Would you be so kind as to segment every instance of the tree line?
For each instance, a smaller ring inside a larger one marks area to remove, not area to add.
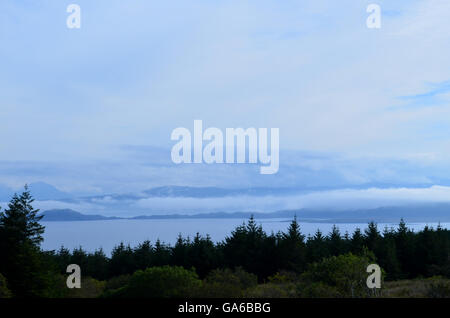
[[[408,228],[403,220],[394,228],[378,229],[377,224],[371,221],[366,229],[342,234],[337,226],[333,226],[330,233],[324,234],[319,230],[313,235],[304,236],[298,221],[294,216],[286,232],[266,233],[253,217],[236,228],[222,242],[214,243],[209,236],[196,235],[192,238],[179,236],[173,246],[158,240],[153,244],[148,240],[134,247],[121,243],[114,248],[110,256],[106,255],[102,249],[87,253],[81,246],[71,251],[63,247],[56,251],[43,251],[40,247],[44,228],[39,222],[41,218],[32,206],[33,199],[27,188],[21,195],[14,195],[6,210],[0,214],[0,297],[2,283],[16,296],[53,296],[54,289],[48,287],[58,283],[69,264],[77,264],[81,267],[83,276],[88,276],[100,281],[109,281],[151,268],[163,268],[167,266],[189,270],[193,270],[200,279],[207,279],[213,272],[239,269],[254,276],[257,282],[266,282],[282,271],[298,275],[310,271],[323,261],[346,255],[359,256],[376,263],[384,270],[386,281],[439,275],[450,278],[450,231],[439,226],[435,228],[426,226],[423,230],[416,232]]]
[[[71,252],[62,246],[59,251],[47,252],[48,256],[58,264],[62,272],[68,264],[73,263],[80,265],[85,274],[100,280],[108,279],[112,277],[127,274],[150,267],[167,265],[180,266],[187,269],[194,268],[202,279],[211,271],[218,268],[233,268],[240,267],[247,271],[256,275],[260,281],[282,270],[300,273],[307,269],[308,265],[329,257],[351,253],[355,255],[365,255],[369,252],[373,253],[374,259],[385,271],[387,280],[392,280],[439,275],[450,277],[450,231],[439,226],[435,229],[427,226],[421,231],[415,232],[408,228],[402,219],[397,228],[386,228],[380,231],[375,222],[370,222],[364,231],[357,229],[350,235],[349,233],[341,234],[338,227],[333,226],[332,231],[325,236],[319,229],[314,235],[305,237],[301,232],[299,223],[296,218],[292,220],[286,233],[282,232],[267,234],[252,216],[247,222],[238,227],[222,242],[214,243],[208,235],[204,236],[198,234],[192,238],[184,238],[180,235],[173,246],[157,241],[153,244],[148,240],[134,247],[121,243],[112,250],[111,256],[107,257],[101,249],[91,253],[84,251],[81,246]]]

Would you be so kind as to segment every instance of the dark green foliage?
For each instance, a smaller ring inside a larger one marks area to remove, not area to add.
[[[221,298],[232,297],[234,298],[243,297],[246,290],[257,285],[257,276],[246,272],[242,268],[238,268],[233,271],[227,268],[225,269],[217,269],[210,272],[204,280],[200,296],[214,298]]]
[[[147,240],[137,246],[134,250],[134,262],[136,266],[137,269],[145,269],[152,266],[155,258],[153,251],[153,247],[150,241]]]
[[[324,259],[320,262],[311,264],[306,272],[302,274],[301,279],[302,283],[299,287],[299,294],[305,297],[316,297],[320,295],[336,297],[365,297],[371,294],[366,285],[367,276],[366,271],[367,266],[375,261],[373,256],[369,254],[364,256],[357,256],[350,253],[342,255],[329,257]]]
[[[367,229],[365,229],[364,243],[367,248],[372,251],[376,252],[382,244],[381,238],[382,240],[382,238],[380,233],[375,222],[371,221],[368,225]]]
[[[153,250],[154,258],[152,264],[154,266],[162,266],[170,263],[171,254],[171,250],[170,246],[169,246],[164,243],[163,243],[158,239],[155,244],[154,251]]]
[[[259,277],[266,277],[273,273],[277,270],[279,257],[277,248],[280,237],[273,234],[269,236],[264,232],[261,225],[258,225],[252,216],[247,223],[237,227],[225,241],[218,247],[222,249],[225,263],[226,266],[232,268],[239,266],[243,267],[247,271],[254,273]]]
[[[106,281],[105,290],[110,290],[110,291],[119,289],[120,288],[124,287],[129,283],[131,276],[132,275],[127,274],[126,275],[122,275],[113,277],[110,279]]]
[[[85,270],[89,275],[99,280],[104,280],[109,277],[109,261],[102,249],[100,249],[91,254],[88,255],[88,260],[86,265]]]
[[[222,262],[221,252],[211,240],[209,236],[202,237],[198,232],[193,241],[189,239],[184,239],[180,236],[179,236],[175,245],[172,249],[171,257],[173,265],[179,265],[188,268],[194,267],[201,278],[205,277],[207,273],[211,271],[211,270],[220,266]]]
[[[351,238],[349,244],[351,253],[358,254],[362,253],[362,252],[364,248],[364,237],[360,229],[358,227],[354,232]]]
[[[432,298],[450,298],[450,283],[447,279],[447,281],[442,280],[441,277],[433,277],[428,279],[428,284],[426,294],[427,297]]]
[[[0,298],[8,298],[12,297],[12,293],[11,292],[8,288],[8,285],[5,277],[1,274],[0,275]]]
[[[198,277],[194,270],[187,270],[181,267],[175,266],[166,266],[159,267],[152,267],[145,270],[137,270],[131,277],[128,284],[124,287],[120,288],[114,292],[108,294],[105,296],[113,297],[134,298],[138,297],[153,298],[173,298],[190,297],[198,295],[202,282]]]
[[[253,298],[287,298],[298,297],[297,292],[297,285],[299,278],[298,274],[294,272],[285,271],[281,271],[270,277],[269,277],[267,282],[258,285],[248,289],[244,293],[244,297]]]
[[[5,211],[0,213],[0,252],[1,258],[0,267],[0,271],[7,279],[9,288],[15,296],[20,297],[43,296],[49,295],[50,286],[54,283],[51,272],[54,269],[46,263],[47,258],[43,257],[39,246],[43,239],[42,235],[44,231],[44,227],[39,224],[41,217],[37,215],[38,210],[33,209],[32,205],[33,199],[26,185],[25,190],[20,196],[15,194],[8,205],[8,207]]]
[[[308,263],[313,262],[319,261],[325,257],[329,256],[328,245],[327,247],[326,241],[326,237],[324,237],[321,231],[319,230],[318,229],[313,237],[309,236],[308,237],[306,244],[306,251],[307,255]]]
[[[345,243],[341,236],[339,229],[334,224],[331,232],[327,238],[328,246],[328,250],[330,254],[331,255],[335,256],[340,255],[345,253],[346,251]]]
[[[128,244],[126,247],[122,241],[120,244],[113,249],[111,258],[110,263],[110,275],[115,276],[132,273],[137,269],[132,248]]]
[[[300,232],[300,227],[295,216],[294,219],[291,223],[288,229],[287,233],[283,233],[280,240],[279,244],[280,264],[285,264],[284,269],[287,270],[291,270],[300,272],[305,268],[306,264],[306,253],[305,236]]]
[[[19,196],[15,193],[8,206],[8,207],[4,212],[0,212],[0,227],[3,234],[3,240],[5,240],[7,244],[14,245],[29,244],[33,246],[39,246],[43,240],[42,235],[44,232],[44,226],[40,225],[39,222],[43,216],[37,216],[38,210],[33,208],[31,204],[34,201],[26,185],[24,192]]]
[[[385,228],[383,235],[383,242],[378,249],[378,253],[379,265],[386,270],[387,274],[387,279],[399,279],[401,271],[400,264],[397,255],[398,255],[397,248],[395,243],[395,239],[396,235],[395,231],[392,229]]]

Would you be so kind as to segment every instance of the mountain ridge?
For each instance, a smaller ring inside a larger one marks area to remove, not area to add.
[[[337,211],[304,209],[298,210],[285,210],[265,213],[261,212],[221,212],[190,214],[141,215],[140,216],[124,217],[85,214],[69,209],[58,209],[48,210],[39,214],[43,216],[43,221],[84,221],[107,220],[145,220],[178,219],[223,219],[236,218],[247,219],[252,216],[258,219],[285,218],[290,219],[296,217],[303,222],[330,223],[366,223],[371,221],[380,222],[397,222],[402,218],[409,222],[450,222],[450,204],[436,204],[431,206],[388,207],[384,207],[372,209],[366,209]],[[423,215],[425,210],[429,212],[428,215]]]

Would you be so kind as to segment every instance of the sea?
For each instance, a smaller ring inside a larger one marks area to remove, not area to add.
[[[115,246],[122,242],[134,247],[146,240],[150,240],[154,244],[158,239],[167,244],[173,245],[179,235],[192,238],[198,233],[203,236],[209,235],[214,242],[219,242],[225,239],[238,226],[247,221],[246,219],[216,219],[207,218],[203,219],[180,219],[124,220],[77,221],[49,222],[41,222],[45,227],[44,240],[41,246],[44,250],[57,250],[62,246],[71,250],[81,246],[84,250],[92,252],[101,248],[108,256]],[[262,219],[257,221],[268,234],[286,231],[292,219]],[[300,222],[300,229],[305,236],[312,235],[319,229],[325,235],[330,232],[334,224],[321,222]],[[347,232],[351,235],[357,227],[363,230],[367,227],[367,223],[340,223],[336,225],[343,236]],[[426,225],[436,228],[439,223],[407,223],[408,227],[416,231],[423,229]],[[399,225],[395,223],[378,223],[378,230],[383,231],[385,227],[395,228]],[[442,228],[450,228],[450,223],[441,223]]]

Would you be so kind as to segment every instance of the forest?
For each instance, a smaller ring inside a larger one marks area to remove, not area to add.
[[[450,297],[450,231],[439,226],[435,228],[428,227],[416,232],[409,229],[402,218],[397,227],[380,229],[371,221],[365,229],[358,229],[351,233],[341,233],[335,225],[330,233],[322,233],[318,230],[314,235],[302,235],[300,222],[294,217],[286,232],[266,233],[253,217],[236,228],[221,242],[215,243],[209,237],[198,234],[192,238],[179,236],[173,247],[160,241],[152,242],[146,241],[134,247],[120,242],[108,257],[101,249],[89,253],[80,247],[71,251],[63,247],[55,251],[44,251],[40,246],[45,228],[40,222],[39,210],[32,208],[33,198],[27,187],[21,195],[14,195],[7,207],[0,215],[0,297],[79,297],[83,298],[100,297],[162,297],[166,298],[225,297],[283,297]],[[381,289],[370,289],[366,287],[367,265],[376,263],[382,268],[383,280]],[[69,290],[66,285],[66,269],[69,264],[80,265],[82,276],[82,288]]]

